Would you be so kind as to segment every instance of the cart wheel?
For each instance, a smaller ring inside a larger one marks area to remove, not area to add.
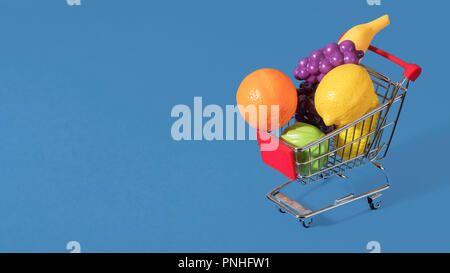
[[[369,205],[372,210],[375,210],[380,208],[381,206],[381,200],[377,200],[377,199],[374,200],[370,198],[368,198]]]
[[[301,221],[303,226],[305,228],[310,228],[312,224],[312,218],[306,218],[304,219],[300,219],[300,223]]]
[[[278,208],[278,211],[283,214],[287,212],[281,208]]]

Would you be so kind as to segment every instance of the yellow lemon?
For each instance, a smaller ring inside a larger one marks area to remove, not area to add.
[[[364,152],[369,141],[372,138],[373,134],[369,135],[368,134],[374,131],[380,114],[379,112],[374,115],[367,118],[353,126],[342,132],[337,136],[335,138],[337,153],[340,157],[346,160],[359,156]]]
[[[337,67],[327,73],[318,86],[315,95],[315,106],[318,113],[323,119],[324,123],[329,126],[334,124],[339,128],[344,126],[356,120],[379,105],[379,101],[375,92],[373,84],[369,74],[363,67],[353,64],[346,64]]]

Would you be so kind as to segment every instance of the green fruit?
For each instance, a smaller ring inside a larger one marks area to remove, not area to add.
[[[297,166],[297,171],[303,176],[308,176],[313,174],[319,171],[326,164],[328,160],[328,156],[323,157],[317,160],[311,161],[311,160],[327,153],[328,151],[328,140],[301,152],[295,152],[294,156],[297,163],[306,163]],[[300,122],[296,122],[291,126],[286,128],[281,136],[280,135],[281,139],[292,145],[296,147],[302,147],[316,140],[325,135],[325,134],[316,127],[312,125],[305,123]],[[311,159],[308,158],[311,154]]]

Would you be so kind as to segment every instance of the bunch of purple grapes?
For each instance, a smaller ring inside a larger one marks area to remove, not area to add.
[[[326,46],[322,49],[314,50],[309,57],[300,59],[297,67],[294,71],[294,77],[299,80],[305,80],[310,83],[314,84],[321,81],[326,74],[334,68],[344,64],[359,64],[359,60],[364,56],[364,51],[360,50],[356,50],[355,45],[351,40],[345,40],[339,44],[331,43]]]
[[[306,81],[302,82],[297,90],[298,98],[298,102],[296,111],[295,116],[296,121],[307,123],[315,126],[323,132],[327,134],[334,130],[336,128],[333,126],[326,126],[323,121],[319,114],[317,113],[314,102],[314,97],[316,89],[317,89],[318,83],[313,84]]]

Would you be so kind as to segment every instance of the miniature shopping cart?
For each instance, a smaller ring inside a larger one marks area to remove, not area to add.
[[[381,101],[380,106],[353,122],[326,135],[303,147],[295,147],[278,137],[286,127],[292,125],[295,120],[291,120],[287,125],[275,131],[264,132],[258,131],[257,136],[263,161],[291,179],[276,188],[267,194],[268,199],[275,203],[281,212],[287,212],[298,218],[305,228],[312,224],[312,217],[324,212],[363,198],[367,198],[370,208],[375,210],[381,206],[380,199],[383,191],[389,188],[389,180],[384,167],[380,164],[380,160],[386,157],[393,135],[395,131],[410,82],[416,80],[422,71],[418,65],[407,63],[371,45],[369,50],[380,55],[404,68],[403,79],[397,82],[365,65],[361,64],[369,73],[373,82],[376,93]],[[343,173],[367,163],[372,164],[382,171],[386,178],[386,183],[381,187],[358,194],[352,193],[334,200],[330,205],[314,211],[292,199],[282,192],[282,188],[295,181],[307,185],[336,175],[344,179],[349,178]],[[276,143],[275,149],[267,149],[269,143]]]

